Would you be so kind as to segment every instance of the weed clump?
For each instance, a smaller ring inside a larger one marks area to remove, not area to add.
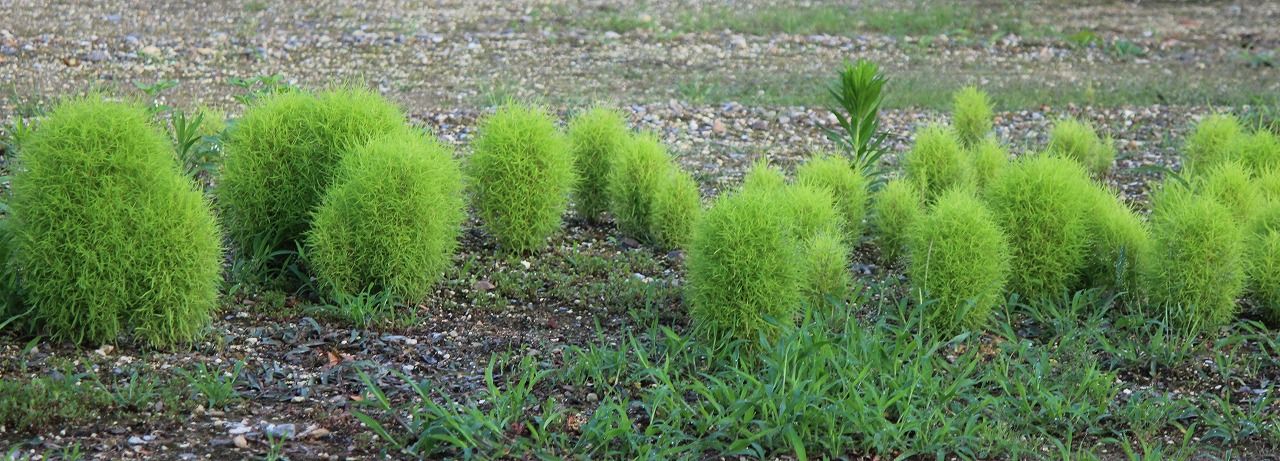
[[[968,157],[953,133],[942,126],[932,125],[917,132],[915,143],[906,155],[904,168],[907,176],[924,195],[926,201],[931,203],[938,195],[951,188],[968,187],[973,184],[973,174]]]
[[[408,128],[399,132],[375,139],[348,155],[341,164],[331,187],[317,210],[308,240],[308,261],[325,287],[338,294],[351,296],[363,293],[387,293],[390,299],[399,302],[414,302],[425,298],[450,264],[462,223],[465,218],[461,171],[448,148],[432,137]]]
[[[1224,161],[1215,165],[1198,177],[1200,185],[1201,192],[1229,209],[1239,224],[1245,224],[1250,222],[1253,216],[1264,203],[1264,196],[1253,183],[1249,172],[1241,163],[1234,161]]]
[[[1089,202],[1089,219],[1087,223],[1091,243],[1083,273],[1084,288],[1104,288],[1133,294],[1137,287],[1137,277],[1140,272],[1140,265],[1152,248],[1149,233],[1144,222],[1113,192],[1102,186],[1095,186],[1086,198]]]
[[[822,189],[831,196],[844,221],[844,231],[845,241],[851,245],[857,245],[863,233],[863,222],[867,213],[869,193],[869,179],[844,158],[832,155],[824,155],[807,161],[797,169],[796,180],[799,184]]]
[[[890,264],[897,263],[905,254],[910,229],[924,213],[921,194],[912,182],[900,178],[891,180],[874,196],[871,215],[871,226],[883,261]]]
[[[519,253],[533,251],[545,245],[546,239],[559,228],[575,178],[572,154],[568,144],[550,116],[541,108],[515,103],[507,103],[485,119],[479,128],[468,170],[477,211],[486,229],[506,250]]]
[[[1011,291],[1033,299],[1061,296],[1073,286],[1084,265],[1089,243],[1087,201],[1081,199],[1087,197],[1092,187],[1083,168],[1073,160],[1055,156],[1037,155],[1016,161],[987,189],[986,194],[995,217],[1007,234],[1010,243],[1013,269],[1010,284]]]
[[[989,184],[997,178],[1009,163],[1009,153],[994,136],[986,136],[976,145],[969,149],[970,159],[974,176],[975,185],[979,191],[985,190]]]
[[[1192,133],[1188,136],[1184,150],[1186,159],[1183,171],[1196,172],[1205,171],[1221,162],[1239,158],[1236,154],[1232,152],[1232,147],[1244,133],[1242,126],[1236,117],[1228,114],[1214,114],[1206,117],[1197,123]]]
[[[611,212],[616,220],[619,229],[624,233],[646,241],[651,240],[652,208],[654,199],[666,176],[672,169],[671,160],[660,140],[654,134],[640,134],[633,137],[624,144],[614,160],[608,181],[608,194]]]
[[[911,227],[909,272],[913,291],[918,299],[932,300],[924,317],[927,324],[941,333],[952,333],[962,330],[984,328],[994,309],[1002,302],[1010,268],[1008,244],[1003,233],[984,204],[968,190],[954,190],[943,194],[916,226]]]
[[[993,110],[987,94],[973,86],[968,86],[955,93],[953,97],[952,114],[952,124],[961,143],[967,148],[974,148],[991,133],[993,124]]]
[[[702,215],[701,197],[697,183],[690,174],[671,163],[668,171],[662,177],[652,199],[651,219],[649,232],[654,242],[666,248],[685,248],[688,244],[695,225]]]
[[[12,223],[14,232],[13,264],[18,272],[24,301],[32,308],[34,325],[56,338],[78,343],[113,342],[123,332],[153,346],[169,346],[198,338],[216,309],[222,258],[220,233],[208,202],[178,168],[167,137],[152,125],[145,109],[92,97],[66,101],[53,110],[31,137],[24,141],[21,162],[13,181]]]
[[[1110,138],[1100,138],[1091,124],[1072,118],[1067,118],[1058,121],[1051,131],[1047,152],[1073,159],[1079,162],[1095,175],[1105,174],[1111,167],[1114,161],[1116,152],[1113,143]]]
[[[578,115],[569,123],[567,132],[576,169],[579,175],[574,191],[574,202],[577,215],[589,221],[598,222],[601,213],[609,209],[609,199],[606,188],[609,183],[609,173],[611,164],[628,141],[629,135],[625,119],[621,113],[616,110],[604,107],[596,107]]]

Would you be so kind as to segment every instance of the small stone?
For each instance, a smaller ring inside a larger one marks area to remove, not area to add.
[[[599,398],[597,394],[593,392],[592,393],[588,393],[586,397],[589,402],[597,402]]]
[[[606,31],[603,35],[605,39],[613,40],[621,37],[621,34],[618,33],[613,31]]]
[[[487,280],[479,280],[473,284],[473,289],[483,292],[488,292],[494,290],[496,287],[491,281]]]
[[[108,54],[100,50],[94,50],[87,55],[86,59],[91,62],[100,62],[109,59]]]
[[[284,424],[272,424],[267,426],[263,432],[269,437],[280,439],[280,438],[287,439],[293,438],[297,434],[296,425],[289,423]]]
[[[626,248],[638,248],[641,246],[639,241],[633,238],[629,237],[623,237],[619,242]]]
[[[311,431],[305,435],[312,439],[316,439],[328,437],[332,433],[327,429],[322,427]]]
[[[246,439],[243,435],[236,435],[232,440],[233,444],[238,448],[244,449],[248,447],[248,443]]]
[[[726,132],[726,128],[723,122],[719,120],[715,120],[712,125],[712,130],[716,135],[722,135]]]
[[[157,47],[153,45],[149,45],[141,49],[142,53],[150,56],[157,57],[161,56],[161,50]]]
[[[130,445],[140,445],[146,443],[141,437],[136,436],[132,436],[128,438],[127,443]]]

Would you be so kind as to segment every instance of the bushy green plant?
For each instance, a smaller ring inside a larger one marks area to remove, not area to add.
[[[1111,167],[1115,159],[1116,150],[1111,139],[1100,137],[1091,124],[1072,118],[1065,118],[1056,122],[1051,131],[1047,152],[1073,159],[1079,162],[1095,175],[1105,174]]]
[[[1223,161],[1211,167],[1197,178],[1200,184],[1200,191],[1228,208],[1239,223],[1247,223],[1251,221],[1254,214],[1264,203],[1264,196],[1253,183],[1249,172],[1242,164],[1236,161]]]
[[[849,248],[838,234],[823,232],[813,236],[802,243],[801,254],[804,271],[802,285],[802,292],[805,300],[812,306],[826,306],[830,301],[842,302],[846,301],[854,283],[849,268]]]
[[[1185,148],[1185,162],[1183,166],[1184,171],[1192,172],[1203,171],[1221,162],[1238,158],[1237,154],[1231,151],[1231,146],[1237,142],[1237,138],[1244,135],[1243,129],[1238,119],[1234,116],[1227,114],[1220,113],[1207,116],[1198,122],[1192,132],[1187,138]]]
[[[689,173],[672,163],[661,179],[653,197],[649,232],[656,244],[669,248],[686,248],[696,223],[702,215],[701,196],[697,183]]]
[[[712,335],[723,335],[753,341],[761,334],[772,336],[777,333],[765,318],[772,318],[784,324],[792,321],[801,299],[802,276],[799,246],[791,234],[790,226],[784,213],[780,212],[777,197],[765,192],[745,190],[719,197],[695,227],[687,258],[687,297],[695,326]]]
[[[1137,277],[1140,272],[1139,266],[1151,249],[1149,231],[1140,217],[1124,203],[1116,193],[1098,184],[1085,199],[1089,202],[1088,232],[1090,236],[1090,249],[1087,254],[1083,275],[1084,288],[1104,288],[1131,293],[1137,288]]]
[[[912,182],[900,178],[889,181],[873,198],[870,217],[872,231],[883,261],[890,264],[896,263],[904,256],[909,235],[909,230],[920,218],[924,213],[922,195]]]
[[[1280,321],[1280,203],[1269,204],[1260,211],[1250,225],[1245,239],[1246,245],[1246,269],[1247,291],[1265,317],[1274,322]]]
[[[825,190],[833,199],[844,221],[844,238],[849,245],[856,245],[860,241],[864,227],[863,222],[867,214],[869,194],[869,179],[846,159],[830,155],[824,155],[808,160],[796,170],[796,181],[800,184]]]
[[[906,155],[904,162],[904,169],[907,176],[924,195],[926,201],[931,203],[938,195],[949,189],[959,187],[970,187],[973,183],[973,173],[969,159],[953,132],[939,125],[931,125],[917,131],[914,145]]]
[[[963,330],[985,328],[993,311],[1004,299],[1004,289],[1009,277],[1010,260],[1008,244],[1004,235],[985,205],[970,191],[958,189],[943,194],[910,232],[910,261],[908,269],[914,293],[918,299],[934,301],[926,307],[925,321],[930,327],[945,334]]]
[[[274,249],[292,250],[303,240],[310,224],[311,215],[329,186],[334,170],[346,153],[373,138],[402,128],[406,121],[398,108],[373,91],[359,88],[339,88],[315,95],[298,91],[270,94],[257,99],[226,135],[224,169],[218,184],[218,197],[230,236],[243,255],[256,245]]]
[[[1083,168],[1073,160],[1057,156],[1035,155],[1015,161],[987,190],[986,194],[995,217],[1007,234],[1013,258],[1010,290],[1033,299],[1063,296],[1074,285],[1084,266],[1089,243],[1087,197],[1092,186]]]
[[[387,292],[395,301],[414,302],[425,298],[450,264],[462,223],[465,217],[460,168],[447,147],[432,137],[408,128],[373,140],[346,156],[336,173],[333,183],[316,212],[307,243],[309,265],[326,287],[337,293],[352,295],[367,292]]]
[[[849,155],[853,164],[866,175],[879,177],[879,160],[887,150],[884,141],[886,133],[880,130],[879,110],[883,99],[883,89],[888,80],[873,61],[862,59],[855,64],[847,63],[840,72],[838,82],[827,89],[835,101],[831,112],[836,119],[839,129],[827,131],[828,138]]]
[[[1239,156],[1242,162],[1252,173],[1256,174],[1273,169],[1280,168],[1280,142],[1275,133],[1265,129],[1260,129],[1250,134],[1236,136],[1226,149]]]
[[[569,124],[567,132],[579,178],[574,190],[574,201],[577,214],[581,217],[593,222],[598,221],[601,213],[609,208],[609,199],[607,191],[611,163],[628,141],[629,135],[625,118],[619,111],[605,107],[595,107],[576,116]]]
[[[673,167],[670,165],[672,161],[663,145],[656,135],[646,133],[633,136],[625,142],[617,153],[612,164],[607,184],[610,211],[616,220],[618,228],[624,233],[646,241],[651,240],[652,204],[665,177]]]
[[[1236,301],[1244,289],[1245,275],[1243,232],[1229,209],[1208,196],[1192,193],[1184,188],[1167,184],[1155,199],[1151,227],[1153,246],[1149,261],[1142,264],[1144,292],[1148,295],[1152,308],[1168,310],[1152,312],[1153,315],[1167,315],[1169,324],[1184,331],[1201,331],[1225,325],[1236,314]]]
[[[207,200],[179,170],[167,139],[151,122],[147,110],[90,96],[61,103],[24,144],[20,166],[13,180],[14,267],[18,270],[24,302],[32,307],[35,325],[57,338],[79,343],[111,342],[124,332],[152,345],[167,346],[192,340],[201,334],[216,309],[222,259],[219,231]]]
[[[785,215],[794,237],[798,240],[802,241],[823,233],[835,235],[843,235],[845,226],[843,216],[837,209],[831,196],[824,190],[819,188],[797,183],[788,185],[776,192],[775,196],[779,203],[780,208]]]
[[[1267,168],[1257,173],[1254,179],[1255,186],[1261,196],[1268,201],[1276,201],[1280,200],[1280,167],[1275,168]]]
[[[745,191],[758,192],[776,192],[784,188],[787,183],[786,177],[782,171],[768,165],[767,161],[762,159],[755,162],[744,177],[742,184],[741,189]]]
[[[979,191],[983,190],[1000,175],[1009,162],[1010,155],[1004,146],[993,136],[985,137],[969,150],[975,184]]]
[[[528,252],[541,248],[549,237],[559,228],[575,178],[572,153],[567,142],[557,128],[552,117],[541,108],[512,102],[504,105],[482,122],[476,137],[468,171],[474,196],[474,204],[487,231],[510,252]]]
[[[993,125],[993,110],[987,94],[973,86],[968,86],[953,94],[952,113],[952,124],[961,143],[967,148],[974,148],[991,133]]]

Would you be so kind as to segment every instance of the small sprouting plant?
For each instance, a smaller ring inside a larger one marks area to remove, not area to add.
[[[845,242],[839,235],[826,232],[822,232],[803,241],[801,251],[803,266],[802,292],[805,300],[812,306],[824,306],[831,302],[846,302],[854,283],[849,268],[849,249]]]
[[[878,245],[882,260],[890,264],[897,263],[905,254],[910,228],[920,219],[924,212],[923,198],[912,182],[902,179],[889,180],[873,197],[870,218],[872,232]]]
[[[1273,202],[1260,211],[1250,225],[1246,237],[1246,273],[1248,282],[1247,287],[1249,295],[1258,305],[1265,317],[1272,321],[1280,321],[1280,203]]]
[[[999,176],[1009,163],[1010,155],[1006,148],[993,136],[986,136],[969,150],[975,184],[979,191],[983,190]]]
[[[1231,146],[1237,142],[1237,138],[1244,135],[1244,131],[1239,120],[1233,115],[1219,113],[1207,116],[1196,124],[1192,132],[1188,137],[1184,148],[1185,162],[1182,170],[1189,172],[1197,172],[1206,171],[1213,166],[1219,163],[1238,158],[1236,154],[1231,151]]]
[[[198,363],[191,370],[179,369],[175,371],[186,380],[189,387],[207,403],[209,409],[220,409],[242,398],[236,388],[240,380],[244,365],[244,361],[237,361],[228,372],[224,372],[215,367],[210,367],[203,363]]]
[[[1051,130],[1049,143],[1046,150],[1050,154],[1062,156],[1073,159],[1079,162],[1095,175],[1105,174],[1111,167],[1115,159],[1116,151],[1111,139],[1100,137],[1091,124],[1074,118],[1065,118],[1056,122]]]
[[[610,211],[616,220],[619,229],[624,233],[645,241],[651,241],[652,205],[665,176],[673,168],[671,159],[662,143],[653,133],[637,134],[624,143],[613,160],[608,179],[607,193]]]
[[[550,114],[540,107],[508,102],[481,122],[467,170],[475,206],[486,230],[509,252],[522,253],[533,251],[545,246],[547,240],[560,226],[575,179],[572,153],[569,144],[556,126]]]
[[[960,141],[966,148],[973,149],[984,139],[990,135],[993,127],[993,110],[987,94],[973,86],[967,86],[954,94],[952,106],[952,125]]]
[[[968,156],[953,132],[940,125],[930,125],[917,131],[914,145],[904,158],[904,168],[906,175],[924,195],[926,201],[931,202],[944,191],[953,188],[970,187],[973,183],[973,172]]]
[[[326,287],[335,292],[351,295],[367,291],[388,293],[393,301],[416,302],[427,297],[451,263],[465,215],[461,171],[450,150],[433,137],[409,128],[372,140],[344,158],[329,189],[316,212],[307,242],[309,264]]]
[[[844,238],[846,243],[852,246],[858,244],[864,231],[864,221],[868,212],[869,180],[860,170],[856,169],[844,158],[828,155],[824,155],[808,160],[796,170],[796,181],[800,184],[825,190],[832,198],[844,221]]]
[[[837,120],[840,129],[828,131],[828,137],[850,157],[853,164],[869,176],[878,177],[879,160],[887,150],[884,145],[885,133],[880,131],[879,111],[883,98],[883,88],[888,81],[876,64],[867,60],[860,60],[855,64],[846,63],[840,73],[838,83],[829,89],[836,105],[831,109]]]
[[[1249,171],[1240,163],[1236,161],[1223,161],[1211,167],[1197,178],[1199,183],[1199,192],[1209,197],[1228,208],[1236,219],[1238,223],[1245,224],[1251,222],[1254,215],[1264,204],[1265,198],[1252,181]]]
[[[1151,249],[1149,231],[1140,217],[1122,201],[1118,194],[1098,184],[1085,199],[1089,202],[1089,218],[1087,225],[1090,238],[1090,249],[1087,254],[1083,276],[1084,288],[1103,288],[1135,294],[1140,265]]]
[[[673,163],[660,181],[651,205],[650,234],[654,242],[666,248],[686,248],[694,228],[703,213],[700,191],[693,177]]]
[[[181,111],[173,112],[170,122],[175,151],[188,176],[206,185],[217,173],[221,159],[221,149],[219,137],[225,129],[225,123],[220,113],[207,109],[196,110],[192,117]]]
[[[579,178],[574,190],[574,199],[575,209],[578,216],[592,222],[598,221],[601,214],[609,208],[609,199],[607,194],[610,166],[619,153],[630,140],[625,118],[618,110],[603,107],[596,107],[578,115],[569,124],[567,132]]]
[[[910,259],[908,269],[914,294],[925,305],[924,321],[933,329],[944,334],[973,329],[984,329],[996,307],[1004,300],[1004,289],[1009,277],[1010,259],[1008,244],[1003,233],[986,207],[971,191],[960,189],[944,193],[910,232]]]
[[[170,112],[173,108],[163,103],[161,99],[162,94],[180,85],[176,80],[165,79],[150,83],[136,80],[132,82],[134,86],[145,94],[151,102],[147,109],[153,114],[160,114]]]
[[[228,79],[228,84],[241,89],[242,93],[232,97],[243,105],[251,105],[261,98],[274,94],[296,91],[299,89],[291,84],[280,74],[265,76],[258,76],[247,78],[233,77]]]

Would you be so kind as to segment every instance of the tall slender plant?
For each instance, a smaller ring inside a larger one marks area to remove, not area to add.
[[[839,128],[827,130],[828,137],[850,157],[855,167],[860,168],[871,178],[879,178],[878,164],[879,160],[887,150],[884,145],[885,133],[881,131],[878,115],[883,98],[883,87],[888,81],[877,65],[869,60],[862,59],[854,63],[847,63],[840,73],[838,83],[828,89],[836,102],[830,109],[836,117]]]

